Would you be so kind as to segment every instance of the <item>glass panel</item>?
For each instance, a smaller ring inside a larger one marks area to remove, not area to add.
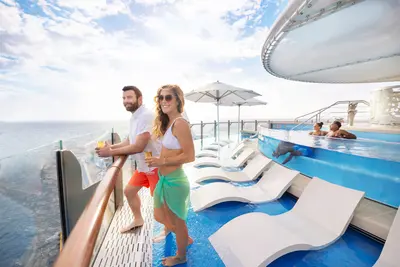
[[[99,142],[107,142],[111,144],[111,131],[107,131],[105,132],[96,132],[65,140],[62,141],[62,144],[65,149],[69,150],[74,153],[80,164],[82,173],[82,189],[85,189],[96,183],[102,179],[106,172],[108,168],[112,163],[112,158],[101,158],[95,153],[95,149]]]
[[[60,221],[56,163],[55,151],[59,148],[59,143],[55,142],[50,144],[33,149],[26,152],[4,157],[0,161],[0,266],[51,266],[57,257],[59,250],[61,226]],[[4,154],[8,150],[3,150]]]

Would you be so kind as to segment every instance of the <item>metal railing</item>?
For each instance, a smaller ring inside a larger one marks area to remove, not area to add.
[[[101,227],[106,208],[112,193],[118,185],[117,182],[120,178],[121,170],[127,158],[126,155],[118,158],[108,170],[106,174],[95,190],[93,195],[74,226],[63,247],[54,265],[56,267],[68,266],[85,267],[89,266],[90,264]],[[115,204],[118,205],[117,201]]]
[[[200,126],[200,135],[199,140],[200,138],[202,143],[205,137],[210,137],[209,135],[205,136],[204,129],[204,127],[208,125],[212,125],[213,127],[213,136],[216,141],[217,135],[218,124],[216,120],[212,121],[214,122],[204,122],[202,121],[198,123],[191,123],[191,128],[195,127],[196,126]],[[238,127],[240,127],[240,131],[247,130],[252,130],[257,131],[257,130],[259,123],[263,123],[270,122],[267,120],[241,120],[239,123]],[[220,121],[219,123],[220,125],[220,131],[223,130],[224,131],[226,130],[228,138],[229,139],[232,134],[232,125],[238,124],[238,121],[233,121],[229,120],[227,121]],[[254,124],[254,128],[251,129],[247,128],[245,129],[246,124]],[[221,127],[224,127],[222,130],[221,128]],[[225,129],[225,127],[223,126],[227,126]]]
[[[300,118],[307,117],[305,116],[312,115],[309,117],[304,121],[293,127],[291,130],[293,130],[303,125],[308,122],[310,122],[314,117],[316,122],[321,121],[321,114],[326,111],[330,109],[335,106],[344,104],[357,103],[361,103],[369,107],[370,105],[368,101],[362,100],[345,100],[343,101],[338,101],[326,107],[321,108],[317,110],[304,114],[295,118],[294,121],[298,122]]]

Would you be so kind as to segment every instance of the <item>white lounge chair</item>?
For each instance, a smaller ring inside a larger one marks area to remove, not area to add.
[[[217,145],[206,145],[208,146],[204,146],[203,149],[204,150],[219,151],[217,150],[221,148],[221,147]]]
[[[216,158],[218,157],[218,153],[216,151],[210,150],[202,150],[196,154],[197,159],[198,158],[205,157],[211,157]]]
[[[211,150],[203,150],[196,154],[196,157],[210,157],[217,158],[219,153]],[[243,142],[241,142],[233,149],[230,156],[232,159],[245,148],[247,143]]]
[[[295,178],[299,173],[298,171],[292,170],[278,164],[274,164],[269,170],[265,171],[260,180],[254,185],[246,187],[241,187],[235,186],[229,183],[221,182],[217,182],[205,185],[193,191],[190,198],[193,209],[196,212],[220,203],[230,201],[235,201],[255,204],[273,201],[280,198],[283,194],[290,186]]]
[[[400,265],[400,207],[399,207],[394,220],[389,231],[389,233],[382,251],[377,261],[373,267],[395,267]]]
[[[216,179],[228,181],[241,182],[246,182],[254,180],[258,178],[260,174],[266,170],[272,162],[272,160],[266,157],[259,152],[255,157],[248,161],[247,166],[240,171],[235,171],[231,172],[225,171],[221,168],[209,167],[196,169],[196,170],[190,178],[198,183],[203,181]]]
[[[226,140],[219,140],[221,141],[217,141],[210,144],[213,145],[217,145],[224,146],[230,143],[232,141]]]
[[[226,167],[231,167],[238,168],[243,166],[256,152],[253,148],[245,148],[238,156],[237,158],[233,159],[229,159],[223,160],[215,158],[209,157],[205,157],[199,158],[194,162],[193,162],[192,166],[197,167],[203,166]]]
[[[278,258],[291,252],[306,250],[317,250],[328,246],[340,238],[346,230],[354,214],[354,211],[363,197],[364,192],[347,188],[327,182],[318,178],[313,178],[309,183],[293,208],[284,214],[273,216],[258,212],[250,213],[237,217],[226,224],[209,237],[211,243],[227,267],[234,266],[266,266]]]

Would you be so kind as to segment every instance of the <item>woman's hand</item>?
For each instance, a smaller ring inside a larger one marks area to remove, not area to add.
[[[148,165],[150,167],[160,167],[164,165],[165,164],[165,160],[160,158],[152,157],[148,157],[150,158],[146,158],[145,161]]]

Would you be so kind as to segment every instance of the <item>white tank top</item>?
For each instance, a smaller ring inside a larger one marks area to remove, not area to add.
[[[177,119],[183,119],[186,121],[187,121],[186,119],[182,117],[179,117],[175,119],[171,125],[167,130],[162,140],[162,144],[165,148],[173,150],[176,150],[181,149],[180,143],[179,143],[178,139],[174,136],[172,132],[172,128],[175,123]]]

